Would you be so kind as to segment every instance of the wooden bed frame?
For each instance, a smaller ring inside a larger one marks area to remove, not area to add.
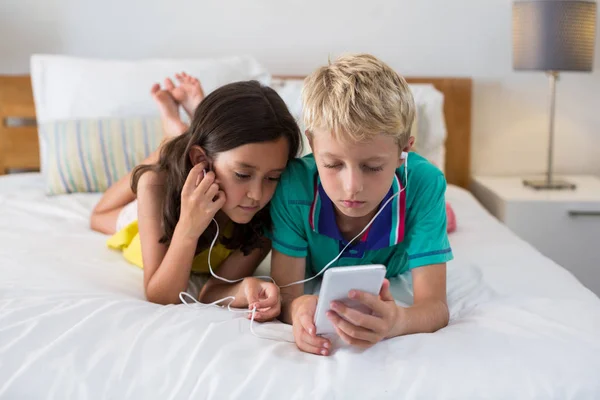
[[[30,78],[27,74],[20,76],[0,76],[0,175],[6,174],[11,170],[39,170],[40,164],[37,130],[35,123],[35,110]],[[470,182],[470,146],[471,124],[472,80],[468,78],[439,77],[441,78],[407,78],[408,83],[428,83],[433,84],[435,88],[444,94],[444,111],[448,136],[446,142],[445,171],[447,182],[467,189]],[[273,76],[278,79],[303,79],[298,76]]]

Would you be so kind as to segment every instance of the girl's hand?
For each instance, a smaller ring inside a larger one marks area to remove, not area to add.
[[[373,310],[373,314],[369,315],[346,306],[340,302],[332,302],[331,307],[334,311],[328,311],[327,316],[334,325],[338,334],[346,343],[363,348],[367,348],[384,339],[389,337],[396,336],[393,332],[399,320],[403,320],[401,314],[404,309],[396,305],[393,297],[389,289],[390,283],[385,279],[379,296],[359,291],[350,291],[349,297],[358,301]]]
[[[331,345],[329,340],[316,335],[316,328],[314,324],[314,315],[316,311],[318,296],[312,295],[304,295],[295,299],[292,303],[292,315],[293,333],[297,347],[302,351],[319,355],[329,356]]]
[[[252,310],[255,306],[256,308],[255,320],[262,322],[276,318],[280,313],[281,309],[281,305],[279,289],[274,283],[265,281],[252,277],[248,277],[243,279],[243,291],[246,298],[249,309]]]
[[[215,183],[215,174],[211,171],[204,176],[203,170],[207,167],[207,162],[201,162],[194,166],[189,173],[182,190],[181,197],[181,209],[178,226],[184,236],[193,240],[197,240],[211,222],[213,217],[224,204],[226,200],[224,192],[220,190],[218,184]]]

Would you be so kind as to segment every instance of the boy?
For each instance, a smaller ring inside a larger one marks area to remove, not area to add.
[[[340,58],[332,64],[320,68],[305,79],[302,96],[306,134],[312,150],[312,155],[291,161],[279,184],[270,206],[273,223],[272,240],[272,276],[280,287],[317,273],[344,248],[351,239],[358,235],[389,198],[400,192],[384,209],[365,233],[351,244],[331,268],[346,265],[382,264],[387,267],[386,277],[393,277],[410,270],[413,278],[414,304],[409,307],[397,306],[389,290],[389,280],[385,280],[379,296],[353,291],[348,294],[374,310],[373,315],[367,315],[334,302],[328,315],[342,339],[353,346],[368,347],[383,339],[411,333],[433,332],[447,325],[449,316],[446,300],[446,262],[453,258],[446,232],[445,198],[446,182],[440,170],[415,153],[408,155],[408,175],[407,180],[402,152],[408,153],[414,141],[409,132],[415,116],[414,100],[406,82],[386,64],[371,55],[354,55]],[[330,354],[331,344],[327,339],[316,336],[314,322],[317,296],[304,294],[303,283],[281,289],[282,307],[281,320],[292,324],[296,344],[303,351],[324,355]]]

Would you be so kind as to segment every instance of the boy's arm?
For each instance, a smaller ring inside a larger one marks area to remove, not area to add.
[[[393,329],[388,337],[392,337],[409,334],[420,333],[429,333],[434,332],[446,326],[449,321],[449,313],[446,300],[446,264],[444,263],[416,268],[411,271],[413,281],[414,301],[412,306],[404,308],[400,307],[396,323]]]
[[[394,328],[393,336],[415,333],[433,332],[448,325],[449,313],[446,300],[446,263],[453,258],[447,232],[446,200],[445,202],[446,182],[444,177],[438,169],[424,168],[413,176],[412,185],[415,192],[415,198],[422,201],[414,200],[412,209],[408,211],[407,224],[410,227],[405,238],[406,248],[408,255],[408,266],[411,272],[413,280],[414,301],[412,307],[402,308],[399,316],[398,323]]]
[[[304,279],[305,275],[306,258],[302,257],[292,257],[273,249],[271,259],[271,276],[280,287],[290,283],[299,281]],[[304,294],[304,283],[295,285],[279,289],[282,303],[281,308],[280,320],[288,324],[292,324],[292,319],[291,306],[293,301]]]

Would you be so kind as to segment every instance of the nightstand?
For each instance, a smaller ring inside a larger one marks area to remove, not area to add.
[[[476,198],[497,218],[516,234],[535,247],[543,254],[571,272],[586,286],[600,296],[600,178],[592,176],[567,176],[561,177],[575,184],[576,190],[537,190],[524,186],[522,177],[488,177],[478,176],[473,178],[472,191]]]

